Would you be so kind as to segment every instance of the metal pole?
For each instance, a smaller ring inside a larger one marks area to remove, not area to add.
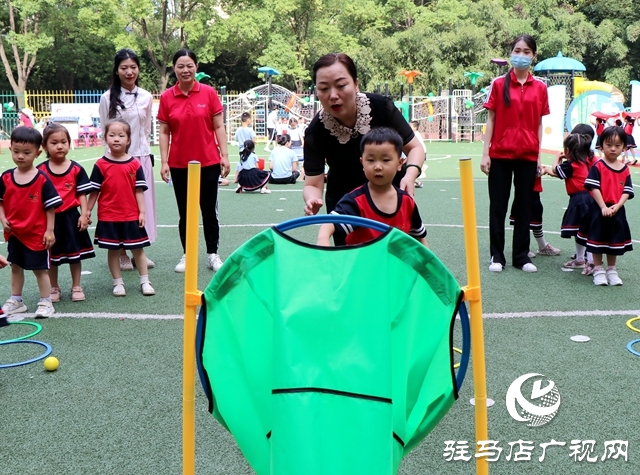
[[[449,106],[448,117],[448,140],[452,141],[452,124],[453,102],[453,85],[452,80],[450,77],[448,84],[449,88],[449,97],[448,102]]]

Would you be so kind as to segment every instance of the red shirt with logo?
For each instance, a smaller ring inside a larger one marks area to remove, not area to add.
[[[147,190],[144,172],[139,161],[132,157],[126,161],[116,161],[103,156],[95,164],[90,178],[93,191],[99,191],[98,202],[98,221],[115,222],[138,221],[139,217],[139,211],[136,196],[136,189]]]
[[[161,95],[157,120],[168,125],[171,132],[171,141],[168,162],[169,166],[175,168],[187,168],[189,161],[196,160],[200,162],[202,167],[215,165],[220,163],[220,155],[215,135],[213,117],[223,112],[223,107],[215,90],[211,87],[200,83],[196,81],[191,91],[186,95],[181,91],[178,84],[168,89]]]
[[[511,105],[507,107],[503,99],[504,86],[506,76],[500,76],[492,81],[487,100],[484,107],[495,112],[495,120],[489,153],[490,158],[507,159],[519,159],[531,161],[537,161],[540,153],[540,144],[539,131],[542,117],[550,114],[547,87],[545,83],[529,74],[524,84],[519,83],[512,69],[511,71],[509,88]]]
[[[44,173],[38,170],[36,175],[28,184],[19,184],[15,182],[13,174],[15,168],[4,172],[0,178],[0,200],[4,208],[5,216],[11,226],[11,233],[4,233],[5,242],[13,235],[25,246],[32,251],[41,251],[47,249],[43,243],[43,238],[47,229],[47,220],[46,211],[62,205],[62,200],[51,182]]]
[[[587,190],[599,189],[602,195],[605,204],[610,205],[618,203],[623,193],[628,194],[628,199],[634,198],[634,192],[629,169],[626,165],[619,170],[614,170],[603,160],[599,160],[591,168],[585,181],[584,186]]]
[[[368,183],[343,196],[331,214],[357,216],[374,220],[399,229],[416,238],[426,237],[427,232],[423,224],[416,205],[412,197],[403,191],[395,187],[398,199],[396,211],[392,213],[384,213],[377,208],[370,195]],[[345,224],[335,224],[336,233],[346,235],[346,244],[353,245],[369,241],[379,236],[381,232],[365,227],[356,227]]]
[[[76,162],[72,161],[67,171],[61,174],[57,174],[52,171],[49,166],[49,160],[39,164],[37,168],[45,174],[53,184],[62,201],[62,205],[56,209],[56,213],[61,213],[73,208],[77,208],[80,204],[79,195],[90,193],[93,189],[86,172],[83,167]]]

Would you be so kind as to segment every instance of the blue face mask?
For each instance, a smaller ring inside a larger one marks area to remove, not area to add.
[[[521,55],[512,54],[510,60],[511,58],[511,63],[515,69],[524,70],[529,68],[532,62],[532,57]]]

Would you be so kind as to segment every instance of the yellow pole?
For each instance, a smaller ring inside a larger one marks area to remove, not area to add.
[[[461,189],[466,256],[468,284],[464,289],[465,293],[465,300],[469,300],[471,331],[475,407],[476,429],[476,442],[482,440],[488,440],[487,392],[486,385],[486,373],[480,277],[476,215],[472,163],[471,158],[460,158]],[[489,471],[488,463],[485,457],[477,457],[476,462],[476,474],[481,475],[487,475]]]
[[[200,182],[201,171],[199,161],[190,161],[188,167],[188,184],[186,234],[186,263],[184,301],[183,386],[183,475],[195,475],[195,357],[196,317],[197,307],[201,302],[202,293],[197,289],[198,267],[199,210]]]

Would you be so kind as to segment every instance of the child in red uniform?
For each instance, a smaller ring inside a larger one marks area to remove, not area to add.
[[[602,132],[601,141],[604,158],[592,165],[585,182],[585,188],[591,191],[595,200],[581,225],[575,240],[587,248],[587,251],[592,252],[594,262],[593,281],[595,285],[623,285],[615,266],[617,257],[632,249],[632,240],[624,206],[626,200],[634,198],[634,193],[629,168],[618,160],[626,146],[627,140],[626,134],[621,127],[609,127]],[[607,270],[603,269],[603,254],[607,255]]]
[[[22,293],[24,282],[24,270],[32,270],[37,280],[40,293],[40,299],[35,314],[36,318],[47,318],[55,312],[50,297],[50,282],[47,270],[49,266],[49,251],[55,242],[54,227],[55,209],[62,204],[62,200],[49,179],[32,164],[41,152],[42,135],[35,129],[21,126],[15,128],[11,135],[11,150],[12,158],[17,167],[3,173],[0,179],[0,217],[8,246],[8,260],[11,264],[11,296],[1,308],[6,315],[25,312],[27,308],[22,299]]]
[[[393,185],[393,179],[402,166],[403,161],[401,157],[403,145],[402,137],[394,130],[384,127],[371,129],[361,140],[361,161],[368,182],[344,196],[337,204],[331,214],[358,216],[375,220],[397,228],[412,236],[427,247],[426,231],[413,198],[403,191]],[[330,238],[334,233],[346,235],[346,244],[351,245],[369,241],[382,234],[367,227],[355,227],[345,224],[336,225],[329,223],[320,227],[317,244],[323,246],[330,246]]]
[[[591,195],[584,186],[590,168],[594,161],[590,148],[593,137],[575,133],[566,137],[564,144],[564,154],[557,156],[551,169],[547,169],[547,174],[565,180],[566,191],[570,198],[569,203],[562,220],[561,233],[561,238],[570,238],[576,236],[594,201]],[[564,268],[581,269],[587,265],[585,254],[586,248],[576,240],[576,257],[564,264]]]
[[[630,150],[633,158],[631,165],[637,165],[637,160],[635,154],[635,148],[637,147],[633,135],[632,135],[635,122],[635,119],[627,115],[625,117],[625,121],[624,130],[627,135],[627,142],[625,152],[625,161],[628,161],[628,153]]]
[[[54,185],[63,202],[62,206],[56,209],[54,230],[57,241],[51,250],[51,266],[49,273],[51,284],[51,302],[60,302],[61,292],[58,281],[58,266],[69,263],[72,280],[71,301],[85,301],[85,295],[80,284],[82,267],[81,260],[95,257],[93,246],[88,232],[87,205],[86,195],[93,190],[83,167],[67,158],[71,141],[68,130],[60,124],[51,123],[43,130],[43,145],[48,158],[46,162],[41,163],[38,167],[51,181]]]
[[[113,279],[113,296],[125,296],[126,294],[119,263],[120,249],[130,249],[136,261],[140,279],[142,295],[155,295],[155,291],[149,282],[147,262],[142,248],[150,245],[145,228],[145,203],[143,193],[147,188],[143,171],[139,161],[126,154],[131,141],[131,128],[123,119],[114,119],[107,123],[103,129],[110,154],[98,160],[94,166],[91,176],[92,191],[88,201],[88,219],[97,200],[98,202],[98,223],[96,227],[94,243],[100,247],[108,249],[108,263]]]

